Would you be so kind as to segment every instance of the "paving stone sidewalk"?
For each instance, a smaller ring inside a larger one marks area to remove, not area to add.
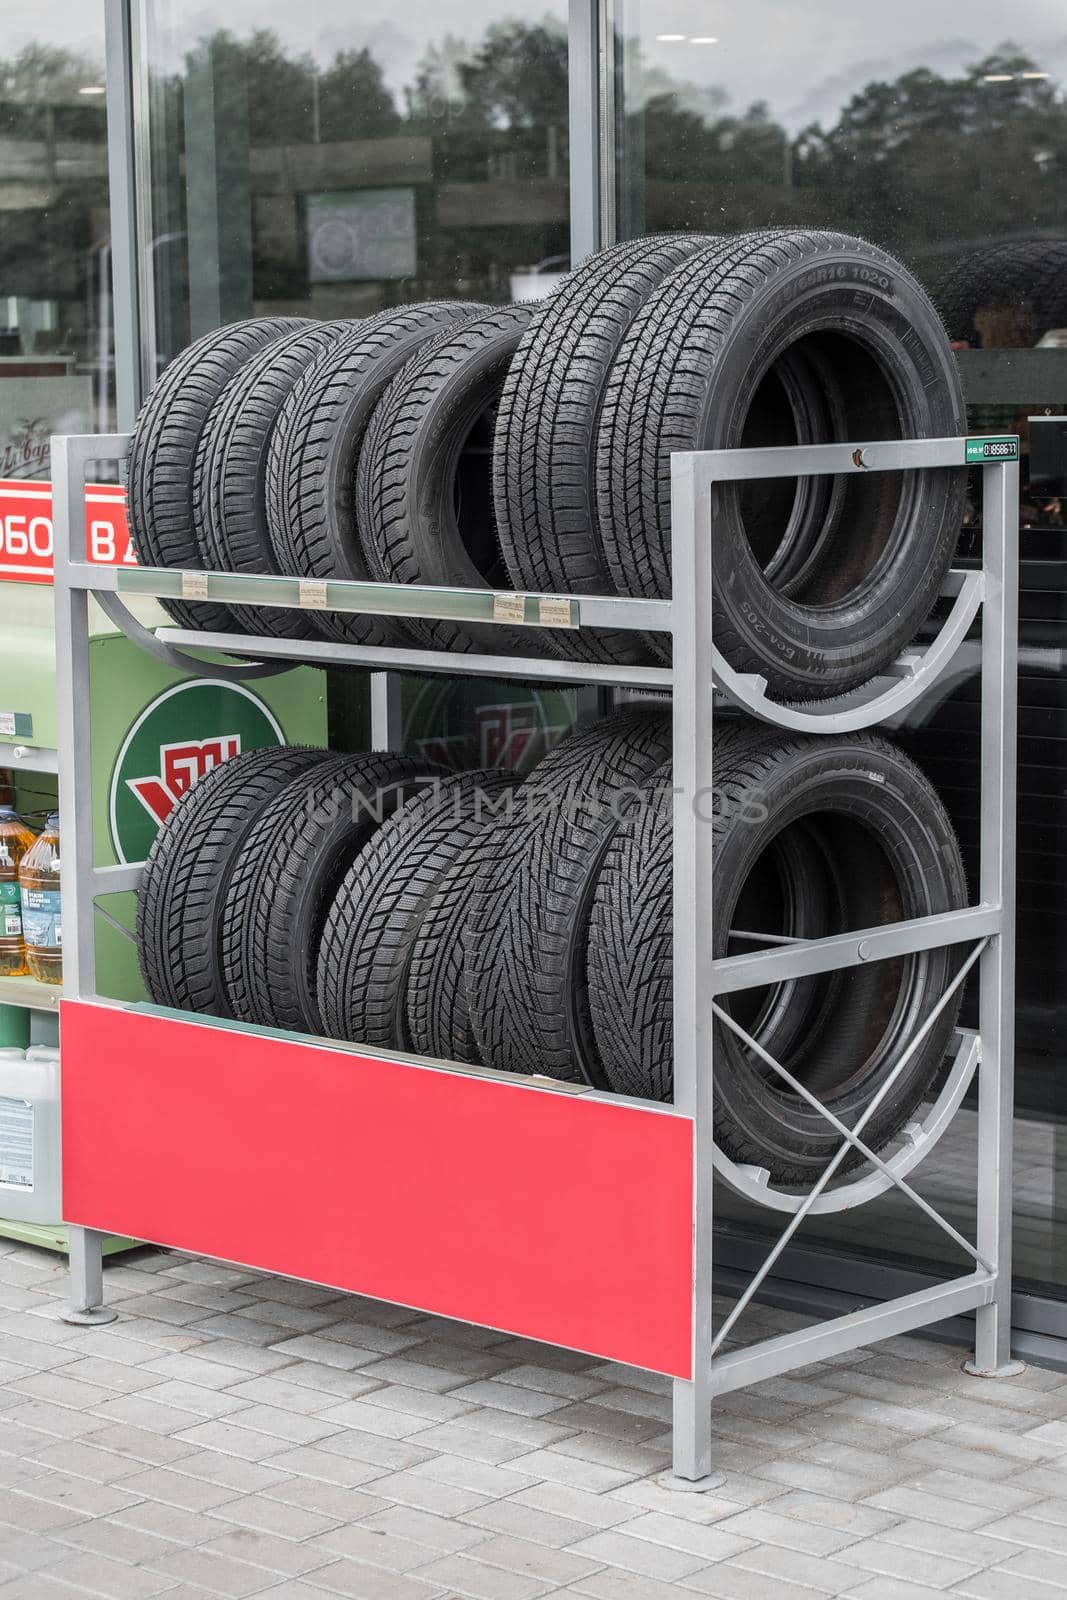
[[[816,1600],[933,1600],[934,1596],[1035,1600],[1067,1589],[1067,1374],[1033,1367],[1011,1382],[976,1381],[960,1371],[961,1349],[903,1338],[728,1397],[718,1406],[719,1461],[727,1480],[713,1495],[672,1494],[655,1481],[668,1464],[669,1385],[642,1372],[361,1299],[165,1252],[141,1250],[107,1266],[106,1293],[121,1319],[108,1327],[72,1329],[55,1316],[65,1293],[65,1265],[45,1253],[0,1242],[0,1599],[211,1600],[267,1595],[273,1600],[531,1600],[544,1594],[598,1600]],[[779,1331],[796,1319],[761,1307],[745,1325],[750,1337]]]

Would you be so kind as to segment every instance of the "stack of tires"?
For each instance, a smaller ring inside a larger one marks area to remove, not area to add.
[[[384,312],[358,323],[246,322],[205,336],[165,371],[138,419],[128,461],[130,528],[145,564],[497,589],[664,597],[670,594],[670,453],[683,450],[960,435],[966,420],[953,355],[937,313],[917,281],[883,250],[840,234],[783,230],[718,239],[692,236],[638,240],[592,256],[540,307],[437,302]],[[837,695],[875,676],[916,634],[937,596],[962,518],[963,474],[913,472],[716,486],[713,495],[714,637],[731,667],[764,676],[773,696],[808,699]],[[182,625],[317,635],[363,645],[404,644],[515,655],[544,650],[572,658],[626,663],[669,656],[667,636],[434,621],[216,605],[169,602]]]
[[[503,772],[443,773],[408,757],[297,750],[250,752],[212,773],[181,799],[156,839],[140,896],[138,934],[144,980],[158,1003],[377,1047],[567,1080],[659,1100],[672,1094],[672,818],[677,804],[704,805],[713,831],[715,955],[931,915],[967,904],[958,846],[942,805],[919,769],[879,735],[794,738],[724,716],[716,728],[714,797],[673,794],[669,715],[636,705],[571,733],[521,782]],[[543,592],[670,595],[670,458],[672,451],[961,434],[966,421],[951,350],[936,312],[915,279],[877,248],[838,234],[783,230],[730,238],[657,238],[619,246],[586,261],[539,307],[417,306],[350,324],[248,323],[202,339],[163,376],[140,418],[130,454],[131,518],[142,559],[170,564]],[[951,558],[966,492],[962,472],[867,474],[713,486],[713,632],[734,668],[763,676],[778,699],[829,698],[881,672],[928,617]],[[957,1014],[949,1006],[894,1072],[957,967],[954,952],[935,950],[736,994],[722,1003],[754,1043],[717,1024],[716,1132],[726,1154],[788,1186],[812,1181],[838,1145],[833,1128],[765,1064],[764,1051],[846,1123],[883,1093],[864,1138],[884,1149],[914,1113],[939,1069]],[[664,660],[668,637],[271,610],[182,605],[181,620],[201,627],[317,631],[334,640],[516,655],[544,649],[580,662]]]

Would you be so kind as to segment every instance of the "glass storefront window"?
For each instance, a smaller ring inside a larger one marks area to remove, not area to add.
[[[106,432],[114,427],[110,241],[102,12],[92,7],[78,28],[81,35],[95,32],[100,40],[99,54],[55,43],[56,29],[49,28],[0,59],[0,479],[46,479],[50,476],[49,437],[54,432]],[[33,34],[23,25],[19,37]]]
[[[251,315],[363,316],[390,305],[441,297],[499,302],[540,295],[568,262],[567,38],[563,0],[531,13],[462,0],[400,8],[362,4],[352,16],[321,2],[295,11],[279,3],[226,7],[225,26],[212,26],[201,6],[149,0],[145,42],[150,134],[150,230],[144,244],[154,316],[149,379],[194,337],[216,326]]]
[[[1033,0],[1009,13],[991,3],[927,8],[906,0],[891,18],[835,0],[804,8],[757,0],[741,9],[713,0],[612,0],[609,23],[614,63],[607,189],[619,238],[671,230],[727,233],[781,224],[824,227],[864,236],[900,256],[932,292],[954,342],[973,432],[1018,432],[1023,436],[1018,899],[1016,1275],[1022,1287],[1062,1299],[1067,1292],[1061,1220],[1067,1099],[1059,1086],[1066,1021],[1062,973],[1067,951],[1067,877],[1063,862],[1065,780],[1067,528],[1062,502],[1030,493],[1027,462],[1028,416],[1063,413],[1067,399],[1067,44],[1058,7]],[[937,784],[960,834],[975,888],[978,818],[978,679],[964,652],[955,672],[897,735]],[[900,1196],[817,1223],[804,1231],[847,1257],[863,1253],[921,1270],[963,1268],[963,1257]],[[920,1172],[917,1187],[966,1233],[973,1229],[973,1199],[967,1194],[976,1128],[973,1106],[965,1106],[952,1130]],[[961,534],[960,559],[972,561],[981,548],[981,505],[976,492]],[[744,1234],[766,1220],[723,1195],[719,1213]],[[972,995],[963,1020],[976,1021]]]

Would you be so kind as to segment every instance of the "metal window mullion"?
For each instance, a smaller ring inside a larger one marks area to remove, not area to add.
[[[983,956],[979,972],[982,1055],[979,1071],[977,1237],[978,1249],[997,1266],[997,1281],[993,1301],[977,1313],[975,1367],[985,1373],[1005,1368],[1010,1360],[1011,1316],[1012,1173],[1015,926],[1014,867],[1016,837],[1017,585],[1019,466],[1013,462],[983,469],[983,564],[986,588],[982,626],[980,900],[1000,910],[1000,927]]]
[[[599,0],[569,0],[568,23],[568,119],[570,248],[572,267],[601,247],[600,89],[601,85]]]
[[[116,422],[118,429],[130,429],[140,406],[143,388],[140,349],[140,302],[138,276],[137,185],[134,156],[135,134],[130,0],[105,0],[105,53],[107,101],[107,129]]]

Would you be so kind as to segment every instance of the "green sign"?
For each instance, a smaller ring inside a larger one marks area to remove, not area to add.
[[[965,442],[965,460],[967,464],[992,464],[1005,461],[1015,461],[1019,459],[1019,439],[1015,436],[991,436],[987,437],[968,438]]]
[[[119,862],[144,861],[159,828],[179,798],[208,771],[241,752],[286,742],[280,725],[267,705],[243,686],[219,680],[202,679],[178,683],[155,698],[142,710],[123,738],[111,775],[109,789],[110,832]]]

